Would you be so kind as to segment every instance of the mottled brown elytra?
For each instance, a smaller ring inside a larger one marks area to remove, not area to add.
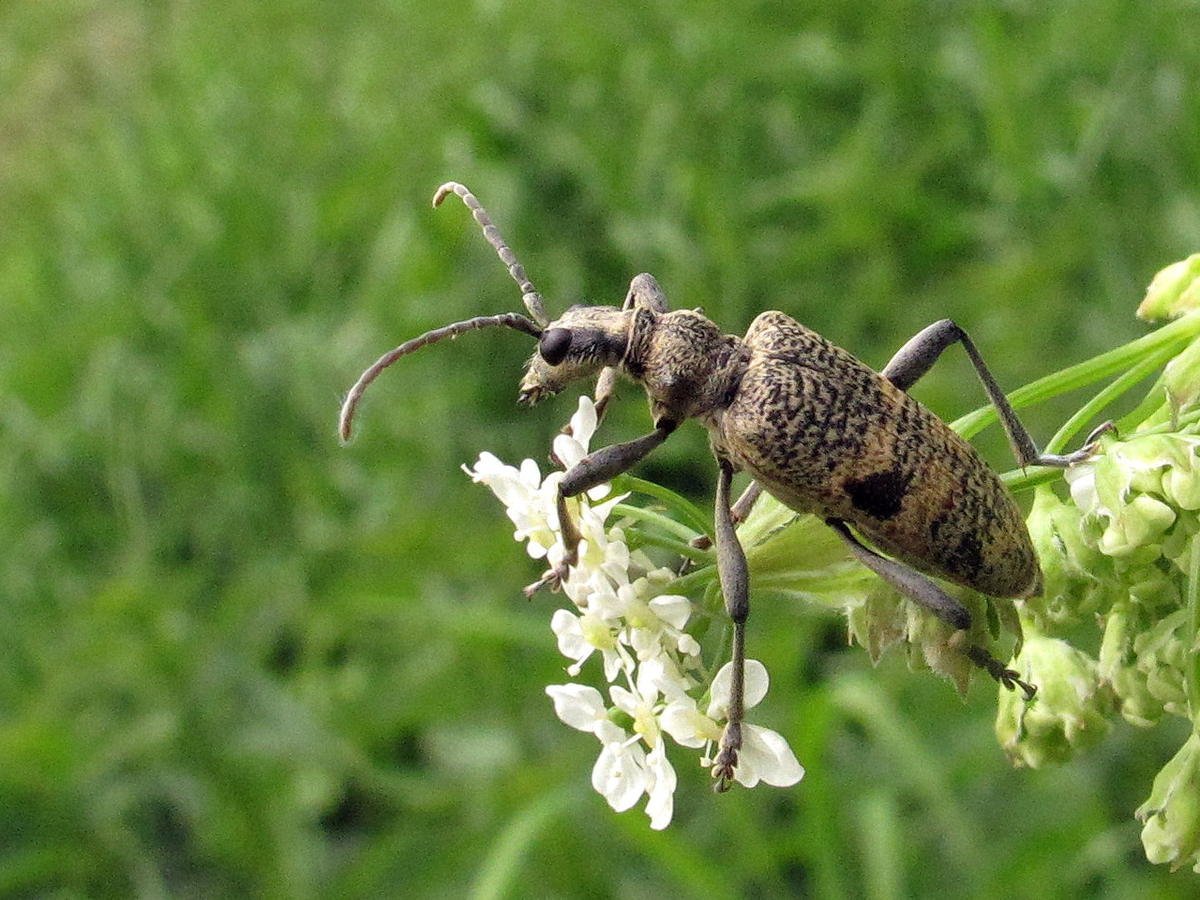
[[[1040,454],[966,333],[948,318],[932,324],[904,345],[880,373],[781,312],[762,312],[743,337],[727,335],[697,310],[671,310],[657,281],[647,273],[634,276],[622,306],[574,306],[550,322],[541,297],[471,191],[453,181],[437,189],[435,207],[451,192],[464,201],[518,284],[531,319],[515,313],[476,317],[428,332],[394,349],[365,371],[349,393],[341,412],[340,435],[348,440],[354,411],[367,385],[393,361],[424,346],[475,329],[504,325],[539,339],[520,385],[520,399],[530,405],[575,381],[597,375],[596,408],[601,417],[620,374],[646,389],[654,428],[648,435],[592,452],[563,475],[557,504],[566,553],[564,561],[525,591],[558,586],[576,560],[580,536],[564,501],[631,469],[687,419],[696,419],[707,429],[718,466],[714,538],[725,605],[734,625],[732,698],[729,718],[713,772],[719,790],[730,785],[741,745],[745,623],[749,612],[749,582],[745,557],[734,530],[763,489],[794,510],[818,515],[842,537],[852,555],[899,591],[956,629],[969,629],[972,615],[926,575],[934,575],[996,597],[1027,597],[1040,593],[1042,577],[1021,512],[998,477],[967,442],[906,392],[952,343],[962,343],[1002,421],[1019,464],[1065,467],[1093,453],[1095,436],[1077,453],[1060,456]],[[1034,690],[981,646],[963,642],[965,656],[1010,689],[1020,686],[1030,698]],[[730,504],[730,481],[737,470],[749,473],[754,480],[737,502]]]

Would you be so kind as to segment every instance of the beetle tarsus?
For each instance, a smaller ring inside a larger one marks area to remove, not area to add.
[[[1021,689],[1027,701],[1032,701],[1037,691],[1036,686],[1021,679],[1019,673],[1008,668],[985,649],[977,645],[969,645],[964,652],[972,663],[988,672],[995,680],[1009,690]]]
[[[740,722],[730,722],[726,727],[721,740],[719,751],[711,771],[714,782],[714,792],[723,793],[730,789],[735,778],[735,772],[738,761],[738,757],[742,742],[742,731]]]

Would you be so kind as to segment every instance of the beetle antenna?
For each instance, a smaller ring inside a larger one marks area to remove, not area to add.
[[[466,332],[494,326],[506,326],[538,338],[542,333],[542,328],[526,317],[516,313],[504,313],[496,315],[476,317],[444,326],[427,332],[400,345],[382,356],[362,374],[346,396],[339,418],[339,434],[343,443],[350,439],[353,416],[366,389],[383,370],[402,357],[426,346],[447,339],[452,339]]]
[[[434,207],[438,207],[449,193],[454,193],[459,197],[472,213],[474,218],[482,228],[485,238],[498,254],[501,260],[508,268],[510,275],[520,288],[524,304],[537,324],[544,327],[549,321],[544,309],[543,299],[527,276],[521,264],[473,193],[461,183],[447,182],[439,187],[435,193],[432,202]]]

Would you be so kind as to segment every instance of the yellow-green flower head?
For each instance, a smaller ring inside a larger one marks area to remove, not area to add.
[[[1051,485],[1038,486],[1027,525],[1043,570],[1044,588],[1041,598],[1031,598],[1025,602],[1023,611],[1041,631],[1048,632],[1075,624],[1085,617],[1104,612],[1120,589],[1111,560],[1097,549],[1095,540],[1089,541],[1085,538],[1080,507],[1059,498]]]
[[[1021,651],[1011,664],[1023,677],[1039,686],[1038,694],[1031,703],[1016,692],[1001,691],[996,726],[998,739],[1014,763],[1037,768],[1046,764],[1066,761],[1077,751],[1094,745],[1107,733],[1114,704],[1112,693],[1100,678],[1096,661],[1064,641],[1037,634],[1029,634]]]
[[[1133,599],[1125,599],[1115,604],[1106,617],[1103,636],[1098,659],[1098,675],[1111,687],[1117,698],[1118,708],[1123,718],[1138,727],[1148,727],[1160,720],[1163,714],[1163,703],[1148,689],[1146,672],[1137,665],[1135,642],[1150,620],[1144,608]]]
[[[1109,557],[1129,557],[1146,547],[1151,549],[1130,562],[1148,562],[1159,556],[1163,536],[1175,523],[1179,511],[1197,508],[1191,505],[1200,501],[1200,473],[1193,467],[1200,439],[1193,435],[1155,434],[1134,437],[1127,441],[1110,443],[1103,456],[1066,472],[1073,500],[1087,519],[1102,526],[1095,546]]]
[[[1200,254],[1194,254],[1185,259],[1170,265],[1158,272],[1151,281],[1144,299],[1138,308],[1137,315],[1141,318],[1150,321],[1175,318],[1200,307]]]
[[[1153,863],[1168,863],[1173,870],[1191,864],[1194,872],[1200,873],[1200,737],[1193,733],[1180,750],[1155,778],[1150,796],[1135,814],[1143,822],[1142,841],[1148,859]]]

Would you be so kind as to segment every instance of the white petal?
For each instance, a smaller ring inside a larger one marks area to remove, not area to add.
[[[725,664],[713,680],[710,692],[711,700],[708,710],[708,716],[721,721],[727,718],[732,684],[732,662]],[[769,679],[764,665],[757,660],[747,659],[745,663],[744,684],[744,709],[748,709],[758,704],[766,695],[769,685]]]
[[[583,394],[579,399],[577,411],[571,418],[569,423],[573,437],[580,443],[586,452],[597,427],[598,419],[594,404],[591,398]]]
[[[658,747],[647,755],[646,761],[651,780],[648,790],[649,798],[645,810],[651,821],[649,826],[654,830],[661,830],[669,826],[673,813],[673,797],[677,782],[676,773],[665,755],[665,745],[660,743]]]
[[[636,694],[618,685],[612,685],[609,689],[609,695],[616,708],[636,718],[640,701]]]
[[[554,702],[556,715],[567,725],[581,731],[595,733],[601,722],[607,722],[607,709],[599,692],[590,686],[569,684],[547,686],[546,693]]]
[[[679,744],[691,748],[701,748],[714,734],[720,738],[720,726],[701,713],[692,698],[684,698],[668,704],[659,717],[661,728]]]
[[[604,746],[593,769],[592,784],[595,790],[601,794],[615,811],[620,812],[631,808],[645,791],[648,781],[644,766],[644,753],[638,745],[627,746],[620,743],[609,743]]]
[[[743,745],[739,755],[735,779],[746,787],[754,787],[760,779],[771,786],[784,787],[797,783],[804,776],[804,770],[784,738],[775,731],[743,722]]]
[[[688,598],[678,595],[661,595],[649,600],[649,606],[656,615],[677,629],[684,628],[691,614],[692,608],[691,602]]]
[[[585,445],[578,441],[574,436],[560,433],[553,439],[552,444],[553,453],[562,464],[565,470],[570,469],[588,454]]]
[[[586,639],[583,632],[580,619],[566,610],[560,608],[552,614],[551,625],[552,631],[556,634],[559,651],[566,657],[580,663],[590,656],[595,649]]]

